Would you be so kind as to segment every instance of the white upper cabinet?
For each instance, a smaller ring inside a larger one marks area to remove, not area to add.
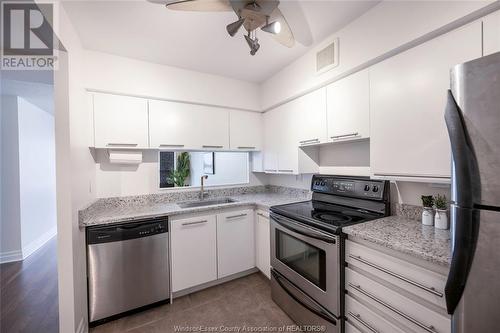
[[[280,107],[279,108],[267,112],[263,115],[264,119],[264,147],[263,166],[264,172],[270,173],[274,173],[278,172],[278,153],[280,146]]]
[[[355,140],[369,138],[370,134],[369,129],[369,81],[368,70],[364,70],[342,79],[331,84],[327,87],[327,98],[328,140],[332,142]]]
[[[481,57],[481,23],[477,22],[439,37],[375,65],[370,72],[370,134],[370,157],[371,171],[375,177],[385,177],[394,179],[410,177],[414,180],[428,181],[441,180],[446,181],[450,176],[450,145],[444,118],[447,92],[450,84],[450,70],[453,65]]]
[[[94,134],[96,148],[148,148],[148,109],[147,100],[139,98],[126,96],[98,93],[93,93]]]
[[[326,88],[321,88],[291,102],[290,103],[295,113],[294,118],[297,123],[297,140],[299,145],[309,145],[327,142],[326,109]]]
[[[483,20],[483,29],[484,51],[484,56],[492,54],[500,51],[500,11],[498,11],[493,14],[485,17]]]
[[[230,120],[229,124],[230,132],[230,149],[247,150],[262,150],[263,124],[263,118],[262,113],[231,110],[229,114]]]
[[[151,148],[161,148],[165,149],[172,148],[197,149],[229,149],[229,111],[221,108],[165,101],[153,100],[149,100],[150,144]]]
[[[222,278],[234,274],[247,270],[255,267],[255,248],[254,225],[254,213],[252,209],[246,209],[246,210],[226,212],[217,215],[217,240],[218,262],[218,278]]]

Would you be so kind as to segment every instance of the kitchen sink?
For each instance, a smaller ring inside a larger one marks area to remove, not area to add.
[[[236,200],[229,198],[219,198],[217,199],[211,199],[194,201],[178,203],[178,206],[182,208],[188,208],[199,207],[217,205],[231,203],[236,202]]]

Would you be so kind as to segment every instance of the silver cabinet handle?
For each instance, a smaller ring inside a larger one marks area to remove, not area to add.
[[[355,137],[359,136],[359,133],[357,132],[352,133],[346,134],[333,136],[329,137],[333,140],[335,140],[351,137]]]
[[[267,218],[269,217],[264,214],[259,212],[258,211],[257,215],[265,218]]]
[[[280,172],[293,173],[294,171],[295,170],[287,169],[279,169],[278,171]]]
[[[319,142],[319,139],[317,138],[313,139],[299,141],[300,144],[306,144],[315,143]]]
[[[450,178],[450,176],[445,176],[425,175],[420,175],[414,174],[416,175],[411,174],[393,173],[376,173],[372,174],[375,176],[386,177],[397,177],[416,178],[433,178],[449,180]]]
[[[349,311],[348,314],[348,315],[365,327],[371,332],[376,333],[378,333],[379,332],[375,329],[365,321],[363,320],[359,314],[354,314],[354,313]]]
[[[177,147],[181,148],[185,146],[186,145],[180,144],[160,144],[159,147]]]
[[[120,146],[133,147],[138,146],[138,144],[130,143],[107,143],[107,146],[111,146],[109,147],[116,146]]]
[[[240,214],[231,216],[227,216],[226,219],[233,219],[247,216],[247,213],[243,213],[245,214]]]
[[[426,325],[422,323],[401,311],[397,309],[391,305],[379,299],[375,296],[368,292],[362,289],[360,285],[355,285],[349,282],[349,286],[359,292],[376,302],[397,314],[430,333],[438,333],[432,325]]]
[[[443,293],[439,292],[433,287],[427,287],[419,283],[409,279],[399,274],[393,272],[381,266],[372,263],[364,259],[360,256],[349,254],[349,257],[353,259],[369,266],[401,280],[419,288],[439,297],[443,297]]]
[[[236,148],[241,149],[256,149],[256,147],[254,146],[239,146]]]
[[[223,148],[223,146],[221,145],[202,145],[202,148]]]
[[[209,221],[207,220],[200,220],[202,221],[188,222],[182,223],[182,226],[186,226],[195,225],[206,223]]]
[[[276,172],[279,170],[270,169],[266,169],[263,171],[270,172]]]

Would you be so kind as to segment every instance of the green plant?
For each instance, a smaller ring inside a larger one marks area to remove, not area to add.
[[[190,156],[188,152],[182,152],[177,155],[177,162],[176,169],[171,172],[168,178],[170,182],[174,183],[175,186],[180,187],[185,186],[185,180],[189,177],[190,173]]]
[[[424,207],[428,208],[432,208],[432,207],[434,203],[434,197],[430,195],[422,195],[421,198],[423,206]]]
[[[447,208],[447,199],[445,195],[439,195],[435,196],[434,201],[436,208],[437,209],[442,210],[446,210]]]

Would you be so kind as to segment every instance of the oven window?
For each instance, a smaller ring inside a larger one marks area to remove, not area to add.
[[[326,292],[326,272],[325,261],[326,255],[325,251],[318,248],[285,233],[280,230],[276,229],[276,255],[277,259],[302,276]]]

